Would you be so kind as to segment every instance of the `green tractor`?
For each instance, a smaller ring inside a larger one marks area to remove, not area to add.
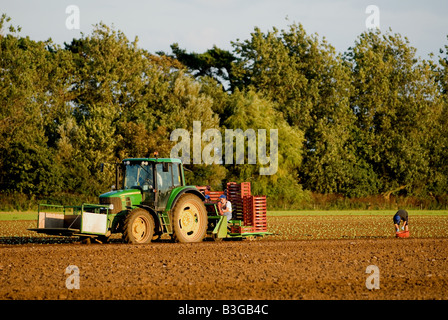
[[[179,242],[201,242],[207,235],[207,230],[211,236],[227,237],[227,223],[223,217],[216,217],[210,221],[221,222],[213,224],[214,229],[210,230],[208,215],[204,202],[205,196],[194,186],[187,186],[185,182],[183,165],[179,159],[161,158],[137,158],[125,159],[120,163],[116,164],[116,189],[99,196],[99,204],[84,204],[80,206],[71,206],[39,205],[37,228],[28,230],[51,235],[80,236],[87,239],[96,238],[103,242],[107,241],[111,234],[121,233],[125,242],[135,244],[144,244],[160,238],[164,235],[169,235],[172,240]]]

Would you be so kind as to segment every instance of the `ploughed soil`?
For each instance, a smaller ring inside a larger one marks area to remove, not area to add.
[[[448,239],[439,238],[307,240],[270,241],[268,237],[260,241],[209,241],[191,244],[169,243],[152,243],[148,245],[132,245],[120,243],[100,244],[38,244],[0,245],[0,299],[134,299],[237,300],[258,299],[262,300],[317,299],[448,299]],[[366,286],[366,279],[375,277],[366,273],[366,268],[371,265],[378,266],[379,288],[369,290]],[[66,285],[67,278],[70,286],[74,274],[65,274],[68,265],[76,265],[79,270],[79,289],[69,289]]]

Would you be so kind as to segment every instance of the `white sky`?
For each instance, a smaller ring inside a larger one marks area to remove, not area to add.
[[[417,48],[417,54],[424,58],[431,52],[439,56],[439,49],[448,44],[448,0],[412,0],[408,1],[400,0],[316,0],[312,1],[298,0],[130,0],[123,1],[113,0],[40,0],[0,0],[0,13],[5,13],[12,18],[12,25],[22,27],[21,34],[35,40],[45,40],[49,38],[59,44],[81,37],[80,32],[86,35],[92,33],[93,25],[101,21],[122,31],[132,41],[136,35],[139,39],[139,46],[151,52],[162,51],[170,52],[170,44],[176,42],[188,51],[202,52],[216,45],[221,48],[231,50],[231,41],[248,39],[255,26],[260,27],[262,31],[285,28],[292,23],[302,23],[308,34],[316,33],[324,38],[340,52],[345,52],[366,29],[366,20],[370,14],[365,12],[368,5],[376,5],[380,11],[380,29],[386,31],[391,27],[393,33],[398,33],[408,38],[412,46]],[[65,11],[68,5],[77,5],[80,12],[80,30],[68,30],[65,22],[69,16]]]

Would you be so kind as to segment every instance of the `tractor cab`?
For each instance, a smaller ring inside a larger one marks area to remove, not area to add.
[[[172,190],[177,187],[185,185],[182,165],[180,160],[176,159],[156,159],[149,158],[147,159],[126,159],[122,161],[121,169],[123,177],[122,187],[123,191],[130,190],[140,190],[142,197],[141,204],[154,208],[157,212],[165,209]]]

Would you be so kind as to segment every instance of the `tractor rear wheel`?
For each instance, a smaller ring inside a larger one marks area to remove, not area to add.
[[[125,219],[123,229],[123,238],[127,243],[138,244],[145,244],[151,242],[152,238],[153,238],[155,225],[154,220],[151,214],[147,211],[139,208],[132,210]]]
[[[177,201],[174,207],[173,214],[174,240],[180,242],[199,242],[203,240],[206,234],[208,222],[207,213],[204,203],[199,197],[193,194],[183,194]]]

